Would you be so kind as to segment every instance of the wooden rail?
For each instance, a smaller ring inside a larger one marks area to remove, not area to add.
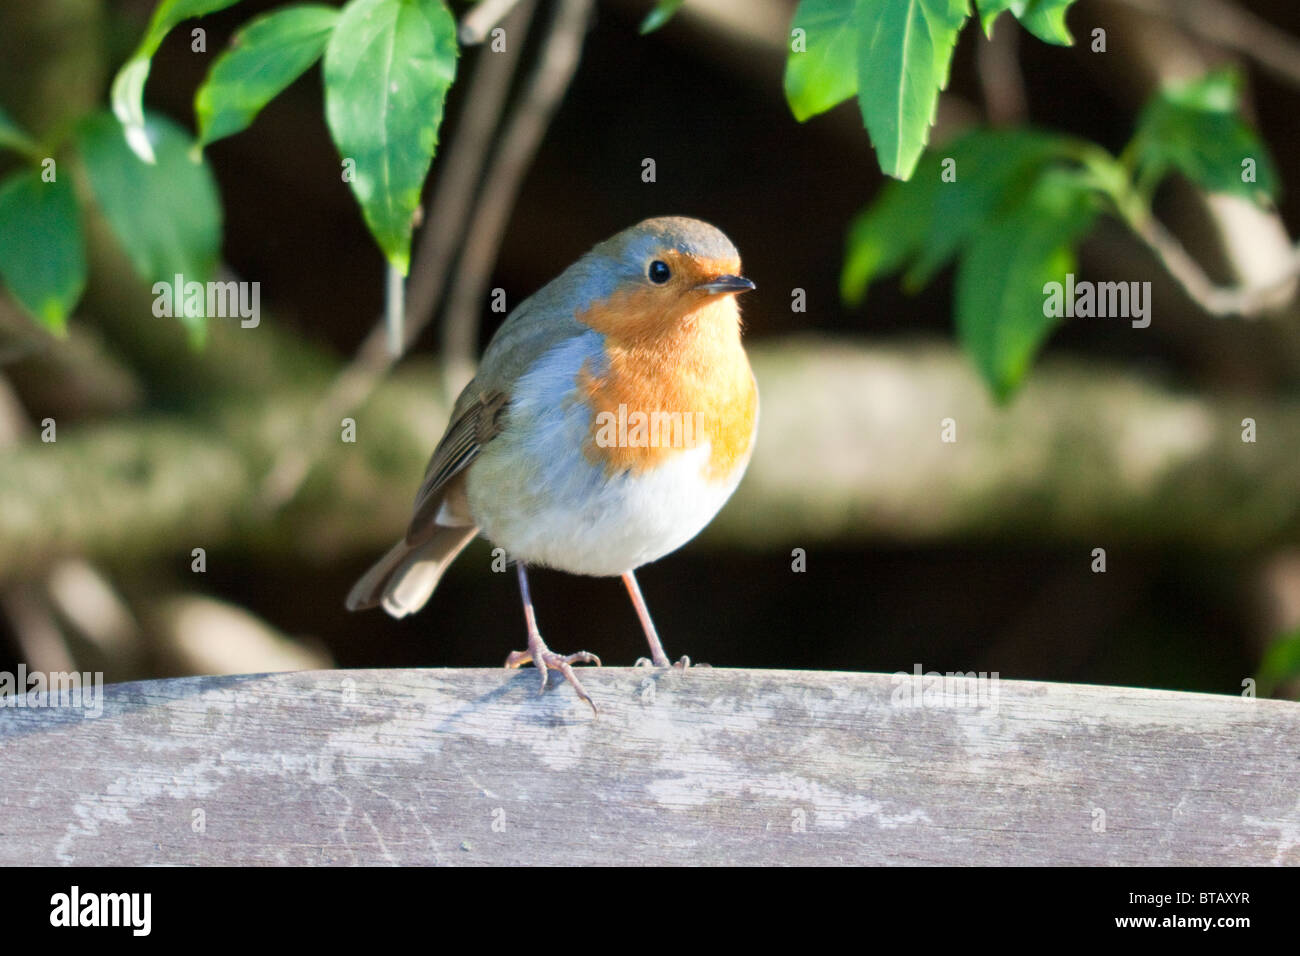
[[[584,681],[602,709],[598,718],[563,685],[538,696],[536,672],[491,669],[330,671],[149,681],[105,687],[98,718],[66,706],[0,708],[0,862],[10,864],[720,864],[1300,864],[1300,704],[1125,688],[956,678],[940,700],[917,679],[858,673],[734,670],[672,672],[609,668],[584,671]]]

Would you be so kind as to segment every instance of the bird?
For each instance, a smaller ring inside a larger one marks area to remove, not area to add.
[[[543,692],[554,668],[596,712],[596,705],[573,670],[574,663],[602,663],[589,651],[558,655],[547,646],[538,627],[526,572],[531,565],[579,575],[622,578],[649,645],[651,666],[671,667],[635,576],[635,570],[680,548],[704,529],[735,491],[751,459],[758,426],[758,388],[742,342],[738,296],[756,286],[741,274],[739,253],[723,231],[701,220],[677,215],[646,219],[596,245],[512,311],[491,339],[473,378],[460,393],[425,472],[404,537],[355,584],[345,603],[353,611],[379,606],[398,619],[423,608],[451,562],[480,533],[515,562],[527,634],[526,650],[509,653],[507,669],[531,663],[540,671]],[[685,656],[675,666],[690,667]]]

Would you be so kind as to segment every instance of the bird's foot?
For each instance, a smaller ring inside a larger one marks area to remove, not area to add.
[[[505,668],[514,669],[531,662],[541,673],[541,693],[547,688],[550,668],[559,671],[573,687],[578,697],[591,705],[594,714],[598,712],[596,706],[571,667],[573,663],[593,663],[597,666],[601,666],[601,660],[595,655],[586,651],[582,651],[567,655],[560,655],[550,650],[537,634],[535,639],[530,635],[528,651],[515,651],[509,654],[505,663]]]
[[[662,662],[657,662],[645,657],[638,658],[634,663],[634,667],[670,667],[677,670],[700,669],[710,669],[712,665],[705,663],[693,663],[688,656],[684,656],[675,663],[671,663],[666,657]]]

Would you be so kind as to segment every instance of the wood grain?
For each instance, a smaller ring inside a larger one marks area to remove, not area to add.
[[[585,683],[602,709],[597,718],[563,685],[539,695],[536,671],[468,670],[327,671],[153,681],[109,686],[97,719],[70,708],[0,708],[0,862],[8,864],[1035,864],[1300,864],[1300,704],[1124,688],[1002,681],[983,700],[948,700],[949,706],[906,706],[899,698],[920,683],[881,674],[737,670],[674,672],[607,668],[585,672]],[[954,690],[994,687],[962,677]]]

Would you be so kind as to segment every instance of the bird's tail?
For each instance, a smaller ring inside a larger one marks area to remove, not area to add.
[[[445,570],[478,533],[478,527],[451,527],[439,526],[428,539],[413,545],[404,540],[399,542],[357,582],[347,597],[346,608],[355,611],[382,605],[387,613],[396,618],[402,618],[421,609],[431,596]]]

